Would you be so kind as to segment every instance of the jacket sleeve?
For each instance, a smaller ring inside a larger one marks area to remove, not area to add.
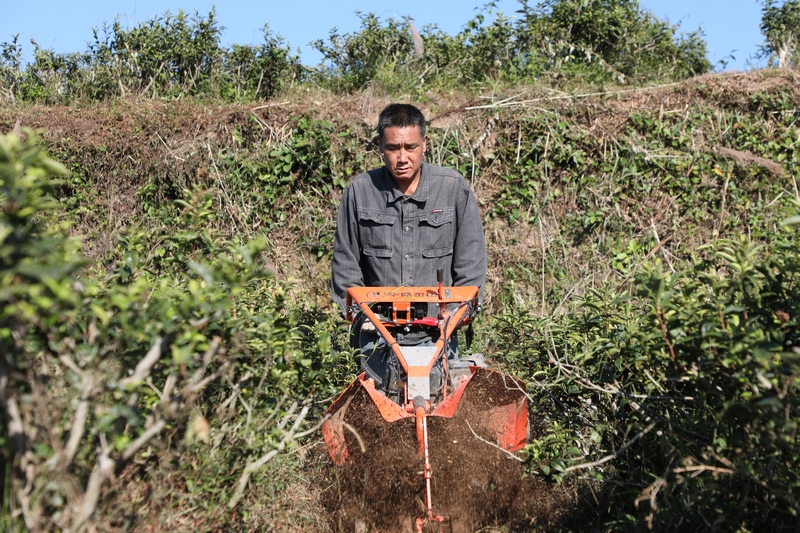
[[[456,208],[457,225],[453,252],[452,277],[454,286],[474,285],[480,288],[479,300],[482,300],[487,268],[487,257],[485,241],[480,214],[475,196],[468,184],[463,180],[463,188],[459,191]]]
[[[363,274],[361,268],[361,252],[358,234],[359,230],[353,189],[351,185],[344,192],[338,211],[332,263],[332,298],[339,306],[342,313],[346,314],[346,292],[348,288],[355,286],[364,286]]]

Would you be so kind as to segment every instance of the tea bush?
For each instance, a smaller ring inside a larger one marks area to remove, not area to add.
[[[220,45],[221,28],[213,8],[205,17],[196,12],[191,17],[181,10],[177,15],[166,12],[127,30],[118,19],[98,29],[92,28],[92,39],[86,52],[61,54],[42,49],[34,43],[34,60],[28,65],[20,64],[21,48],[15,40],[2,44],[2,62],[0,66],[2,90],[10,99],[51,104],[83,99],[94,101],[130,96],[145,96],[151,98],[193,96],[239,100],[268,99],[301,77],[303,70],[297,56],[293,55],[280,37],[272,33],[266,24],[263,29],[263,43],[256,45],[236,45],[226,48]]]
[[[782,67],[793,65],[797,65],[798,53],[797,33],[800,28],[800,3],[796,0],[785,0],[780,3],[776,0],[763,0],[762,5],[762,18],[760,28],[766,42],[761,47],[760,56],[768,59],[769,63]]]
[[[538,318],[527,312],[504,314],[495,321],[494,349],[506,353],[506,364],[533,384],[535,411],[551,420],[546,436],[527,448],[531,470],[560,479],[577,477],[597,481],[598,498],[593,523],[615,530],[645,529],[694,531],[721,530],[791,529],[798,519],[800,456],[795,437],[800,406],[800,358],[798,319],[800,308],[800,244],[794,227],[799,221],[796,201],[779,240],[766,247],[742,239],[722,240],[708,247],[685,269],[671,272],[659,261],[644,265],[630,291],[606,287],[570,301],[568,313]]]
[[[179,473],[192,486],[215,486],[208,520],[230,525],[234,515],[223,511],[239,505],[249,481],[267,487],[271,481],[259,475],[279,451],[290,449],[313,431],[319,409],[313,399],[333,395],[347,370],[339,361],[339,349],[332,318],[287,297],[287,284],[276,282],[259,257],[266,244],[262,237],[249,242],[228,241],[208,230],[209,219],[215,216],[202,192],[186,196],[178,225],[160,238],[147,230],[131,231],[120,241],[116,264],[109,275],[93,275],[56,215],[50,176],[65,175],[65,169],[46,156],[32,131],[24,142],[12,134],[0,138],[0,206],[0,337],[4,456],[13,470],[6,491],[11,513],[5,515],[4,529],[23,525],[30,530],[77,529],[89,523],[101,529],[148,519],[121,499],[104,496],[120,489],[118,477],[124,472],[142,486],[177,474],[171,466],[193,454],[206,467]]]
[[[207,15],[166,12],[127,30],[118,19],[95,30],[87,51],[62,54],[42,49],[34,43],[34,59],[29,65],[21,65],[21,47],[15,39],[1,44],[0,89],[8,99],[52,104],[84,99],[96,101],[131,95],[152,98],[194,96],[248,101],[271,98],[295,85],[318,86],[341,92],[359,91],[373,85],[390,94],[411,94],[420,97],[432,89],[477,88],[488,84],[531,83],[544,76],[561,84],[568,80],[591,84],[622,83],[682,79],[711,70],[701,33],[677,34],[678,29],[642,9],[636,0],[599,0],[587,3],[570,0],[547,0],[534,5],[522,0],[516,18],[506,18],[491,1],[455,35],[449,35],[432,25],[418,30],[410,19],[381,21],[374,13],[357,13],[362,27],[351,34],[341,34],[334,28],[326,39],[317,39],[311,46],[322,54],[322,62],[315,70],[303,66],[280,37],[263,26],[263,44],[220,46],[220,27],[214,8]]]

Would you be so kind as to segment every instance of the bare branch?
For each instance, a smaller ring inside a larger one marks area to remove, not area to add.
[[[309,433],[305,432],[299,434],[295,434],[304,421],[312,404],[311,398],[308,398],[302,402],[303,407],[297,417],[294,423],[276,447],[260,458],[247,464],[243,471],[233,495],[228,504],[231,509],[237,506],[243,496],[252,473],[260,469],[286,448],[287,444],[293,443],[296,439]],[[279,428],[286,427],[300,403],[299,401],[295,401],[287,412],[281,419],[279,424]]]
[[[615,458],[621,454],[639,439],[651,431],[657,424],[654,422],[635,436],[626,444],[614,453],[606,456],[597,461],[571,466],[565,469],[565,473],[572,471],[590,468],[603,464]]]
[[[82,437],[89,411],[89,400],[92,394],[92,390],[94,386],[94,374],[88,373],[84,376],[80,402],[76,410],[71,429],[70,436],[62,456],[62,468],[67,468],[71,463],[76,453]]]
[[[516,460],[523,463],[523,459],[519,457],[498,445],[487,440],[478,435],[470,425],[469,421],[466,421],[468,427],[472,433],[474,437],[483,442],[503,452],[509,456],[509,458]]]
[[[140,360],[135,369],[133,375],[120,381],[120,385],[124,387],[132,385],[136,385],[145,380],[150,374],[153,368],[160,358],[165,344],[163,337],[158,336],[150,349],[142,360]]]
[[[172,373],[167,376],[165,382],[163,391],[159,395],[159,400],[162,405],[166,403],[173,391],[177,382],[177,377]]]
[[[190,393],[194,393],[202,389],[210,383],[220,377],[230,365],[230,361],[225,361],[220,367],[217,371],[203,379],[195,384],[191,384],[186,390],[185,395]]]
[[[301,439],[316,432],[322,425],[326,421],[330,418],[330,415],[325,415],[317,424],[308,430],[298,433],[294,435],[294,439],[297,440]],[[362,450],[362,453],[365,452],[365,448],[363,442],[360,437],[356,432],[356,437],[360,442]]]
[[[272,450],[256,461],[248,464],[245,468],[240,478],[233,496],[227,506],[232,509],[237,506],[243,495],[252,473],[262,467],[284,449],[286,444],[286,440],[282,440],[275,449]]]
[[[610,388],[604,388],[597,385],[590,380],[580,375],[577,371],[572,370],[567,366],[554,358],[550,361],[558,366],[560,371],[569,376],[573,377],[585,386],[594,390],[607,394],[623,396],[630,399],[647,400],[670,400],[695,401],[695,397],[689,396],[650,395],[630,393],[621,390],[615,385],[611,385]]]
[[[100,492],[103,482],[109,477],[113,475],[116,462],[109,457],[111,449],[106,442],[105,435],[101,434],[101,448],[96,465],[89,479],[83,499],[83,503],[79,517],[74,526],[70,531],[79,531],[87,520],[89,520],[95,510],[100,497]]]
[[[217,412],[218,412],[227,408],[239,397],[238,392],[238,383],[233,389],[233,391],[223,403],[217,408]]]
[[[301,425],[305,419],[307,415],[311,405],[310,398],[307,398],[303,403],[303,407],[300,413],[289,431],[289,435],[294,435],[298,430]]]
[[[58,356],[61,363],[72,371],[77,375],[83,377],[84,373],[76,364],[70,357],[65,354]]]
[[[35,471],[35,466],[30,460],[32,456],[32,451],[26,451],[23,455],[20,467],[25,473],[25,486],[17,491],[17,498],[19,502],[24,521],[27,528],[32,531],[37,530],[37,523],[41,521],[40,516],[34,514],[31,508],[30,501],[36,476]]]
[[[203,364],[193,375],[190,382],[190,386],[193,386],[199,383],[205,373],[213,358],[216,354],[221,344],[221,338],[218,336],[214,336],[211,342],[203,357]]]
[[[122,460],[129,460],[136,452],[154,437],[163,430],[166,425],[166,421],[163,419],[159,419],[147,430],[141,435],[136,440],[126,447],[122,454]]]

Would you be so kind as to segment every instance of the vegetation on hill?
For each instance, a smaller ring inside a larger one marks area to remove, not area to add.
[[[5,485],[0,522],[5,530],[353,530],[330,510],[339,488],[317,430],[324,409],[354,374],[345,328],[327,294],[334,216],[341,192],[355,172],[381,164],[374,145],[375,116],[389,100],[415,100],[430,119],[429,161],[459,169],[473,185],[484,220],[490,268],[485,309],[477,325],[475,350],[486,352],[493,364],[527,381],[536,435],[520,456],[545,490],[571,493],[549,519],[532,524],[524,513],[474,525],[498,531],[792,530],[800,512],[798,292],[800,200],[796,179],[800,160],[797,73],[787,69],[691,77],[710,71],[700,35],[681,36],[630,0],[550,1],[523,6],[515,20],[492,16],[491,5],[456,36],[364,14],[361,31],[316,42],[326,61],[317,70],[304,67],[266,27],[263,46],[220,48],[216,17],[163,16],[134,29],[104,28],[86,53],[62,55],[39,49],[32,65],[20,65],[20,45],[5,42],[0,55],[0,132],[0,167],[0,389]],[[765,2],[763,25],[768,55],[792,49],[793,2]]]
[[[705,43],[698,32],[677,35],[677,28],[644,11],[636,0],[547,0],[534,5],[522,0],[516,18],[506,18],[490,3],[454,37],[430,25],[418,31],[410,19],[381,21],[375,14],[361,14],[361,30],[341,36],[334,28],[327,39],[318,39],[312,46],[324,56],[318,68],[304,67],[285,41],[264,25],[262,44],[221,46],[221,27],[213,9],[207,16],[167,13],[127,30],[119,20],[94,30],[87,51],[62,54],[34,45],[34,60],[26,65],[21,61],[23,49],[16,37],[0,46],[0,95],[13,101],[59,103],[81,100],[95,101],[124,96],[169,97],[198,96],[234,101],[269,99],[292,85],[312,84],[338,91],[356,91],[375,85],[391,93],[408,93],[420,98],[426,91],[483,86],[487,83],[525,83],[541,79],[557,78],[585,83],[636,83],[684,78],[710,71]]]

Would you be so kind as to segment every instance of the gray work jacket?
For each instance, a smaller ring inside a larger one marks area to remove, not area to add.
[[[444,268],[444,285],[462,286],[473,285],[480,287],[482,294],[486,276],[487,260],[484,236],[476,199],[467,181],[456,171],[423,162],[419,184],[412,196],[402,195],[395,186],[386,166],[356,176],[345,191],[339,207],[332,265],[332,290],[334,299],[345,312],[346,289],[355,286],[437,286],[436,267]]]

